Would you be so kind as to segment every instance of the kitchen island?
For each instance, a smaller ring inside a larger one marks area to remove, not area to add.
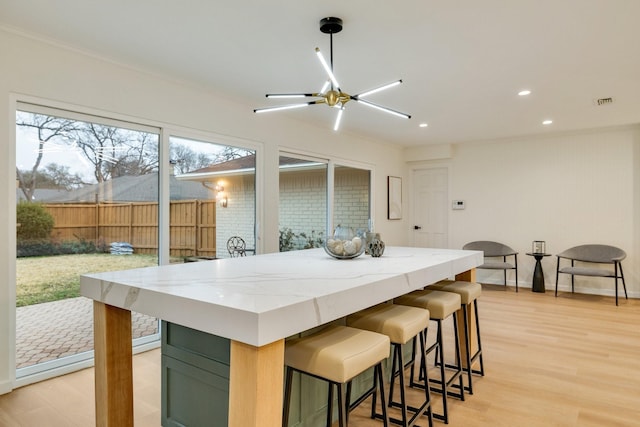
[[[394,298],[446,278],[455,277],[461,280],[475,280],[475,268],[483,262],[483,252],[456,250],[398,247],[387,247],[383,257],[375,258],[364,255],[352,260],[338,260],[330,257],[321,249],[288,252],[85,275],[81,279],[81,294],[94,300],[94,310],[96,405],[96,426],[133,426],[133,403],[131,329],[131,310],[230,340],[229,426],[280,426],[282,413],[284,346],[285,338],[341,318],[357,311]]]

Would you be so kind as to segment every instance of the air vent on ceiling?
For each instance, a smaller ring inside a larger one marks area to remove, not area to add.
[[[608,105],[613,103],[613,98],[611,97],[607,97],[609,98],[602,98],[596,99],[594,100],[594,104],[598,106]]]

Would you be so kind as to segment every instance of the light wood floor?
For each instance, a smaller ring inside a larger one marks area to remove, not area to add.
[[[518,294],[511,288],[485,286],[480,302],[480,312],[486,376],[474,380],[475,393],[462,402],[450,398],[450,426],[640,426],[640,300],[622,300],[617,308],[612,298],[562,293],[556,299],[550,291],[542,295],[523,288]],[[93,370],[82,371],[21,388],[0,398],[0,427],[65,427],[94,425]],[[160,426],[160,359],[158,349],[134,357],[135,405],[136,426]],[[351,427],[381,425],[366,417],[367,408],[363,406],[350,416]]]

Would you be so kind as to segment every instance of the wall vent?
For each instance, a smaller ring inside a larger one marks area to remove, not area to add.
[[[613,98],[611,97],[607,97],[609,98],[602,98],[596,99],[594,100],[594,104],[598,106],[608,105],[613,103]]]

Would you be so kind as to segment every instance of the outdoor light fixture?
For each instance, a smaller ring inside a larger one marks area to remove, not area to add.
[[[216,198],[219,202],[221,207],[226,208],[228,204],[228,199],[225,193],[224,192],[224,187],[220,181],[219,183],[217,183],[214,189],[216,192]]]

